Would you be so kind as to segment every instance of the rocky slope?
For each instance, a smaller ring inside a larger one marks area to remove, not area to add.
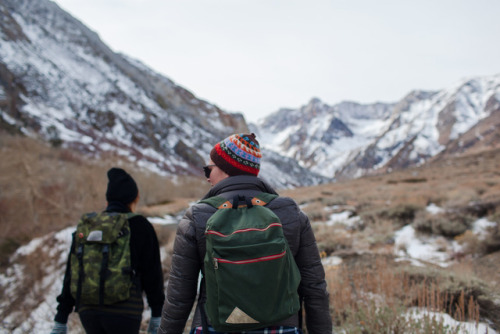
[[[379,103],[364,105],[353,102],[344,102],[330,107],[318,99],[312,99],[308,104],[296,109],[283,109],[261,120],[257,125],[258,133],[267,139],[268,147],[297,160],[301,165],[327,177],[351,178],[373,173],[405,168],[422,164],[439,154],[463,153],[470,149],[491,148],[498,144],[499,129],[498,116],[500,109],[500,75],[473,78],[459,82],[452,87],[435,92],[413,91],[397,103]]]
[[[101,41],[98,35],[49,0],[1,0],[0,5],[2,16],[0,28],[0,125],[4,128],[49,141],[55,145],[64,145],[97,158],[103,154],[113,154],[127,159],[155,172],[172,175],[201,175],[201,168],[212,146],[221,139],[232,133],[248,131],[246,122],[241,114],[227,112],[205,101],[139,62],[124,55],[115,53]],[[264,171],[263,176],[279,187],[317,183],[324,179],[297,166],[293,170],[299,172],[289,176],[280,176],[281,183],[277,183],[272,173]],[[291,161],[281,158],[268,163],[276,170]]]

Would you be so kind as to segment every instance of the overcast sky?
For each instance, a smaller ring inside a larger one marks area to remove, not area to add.
[[[217,105],[227,111],[243,113],[248,120],[254,121],[283,107],[297,108],[307,103],[314,96],[331,105],[347,100],[363,103],[398,101],[413,89],[435,90],[449,87],[461,79],[500,73],[500,0],[422,0],[414,1],[392,0],[55,0],[58,4],[93,30],[115,51],[124,53],[143,62],[201,98]]]

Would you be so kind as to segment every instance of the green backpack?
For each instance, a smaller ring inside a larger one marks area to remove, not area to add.
[[[222,332],[242,331],[260,328],[275,324],[297,313],[300,307],[299,298],[297,290],[300,282],[300,274],[284,234],[280,220],[270,209],[264,206],[278,196],[271,194],[263,193],[253,198],[235,196],[231,202],[222,197],[212,197],[201,201],[219,209],[208,219],[206,227],[206,254],[204,259],[205,277],[207,296],[205,307],[207,317],[215,330]],[[240,200],[244,204],[239,206]]]
[[[97,213],[83,214],[77,226],[74,238],[74,249],[71,254],[71,293],[76,302],[77,309],[80,304],[101,305],[107,305],[128,299],[133,281],[133,271],[131,266],[130,247],[130,229],[128,219],[135,214],[129,213],[111,213],[107,212]]]

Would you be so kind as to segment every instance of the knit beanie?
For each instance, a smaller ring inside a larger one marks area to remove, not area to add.
[[[120,168],[111,168],[107,173],[108,178],[108,182],[106,194],[106,198],[108,202],[116,201],[121,202],[128,205],[133,202],[136,198],[138,194],[138,188],[133,178],[124,170]]]
[[[251,133],[252,134],[234,134],[226,138],[214,146],[210,153],[210,157],[217,167],[218,167],[230,176],[241,175],[252,175],[257,176],[260,169],[261,154],[259,144],[255,137],[255,134]]]

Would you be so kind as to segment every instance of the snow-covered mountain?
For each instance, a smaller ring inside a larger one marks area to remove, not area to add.
[[[114,52],[101,41],[98,35],[49,0],[0,0],[0,127],[69,147],[95,157],[112,152],[155,172],[173,175],[185,174],[198,175],[213,144],[232,133],[248,131],[248,126],[242,114],[225,112],[215,105],[199,99],[192,93],[134,59]],[[317,184],[337,178],[348,178],[421,164],[438,155],[456,153],[498,143],[498,126],[500,122],[500,75],[465,80],[447,89],[435,92],[413,91],[397,103],[379,103],[364,105],[353,102],[344,102],[330,106],[316,99],[297,109],[283,109],[250,126],[265,149],[261,176],[279,188],[284,188]]]
[[[482,147],[493,146],[499,144],[500,108],[500,75],[463,80],[450,88],[435,92],[413,91],[396,104],[380,103],[364,105],[352,102],[344,102],[331,107],[317,99],[312,99],[308,104],[297,109],[282,109],[258,122],[256,130],[270,150],[275,150],[298,161],[303,166],[326,177],[351,178],[372,173],[409,167],[421,164],[438,155],[463,152],[473,147]]]
[[[231,133],[249,131],[244,118],[240,113],[228,113],[214,105],[199,99],[190,92],[136,60],[114,52],[100,40],[99,36],[49,0],[0,0],[0,126],[57,144],[61,144],[96,157],[108,152],[119,155],[155,172],[173,175],[186,174],[201,175],[201,167],[214,144]],[[282,175],[280,166],[294,162],[284,158],[276,158],[273,153],[273,159],[264,162],[270,168],[263,168],[262,176],[278,187],[286,187],[315,184],[325,179],[304,169],[297,164],[290,171],[296,174]]]

